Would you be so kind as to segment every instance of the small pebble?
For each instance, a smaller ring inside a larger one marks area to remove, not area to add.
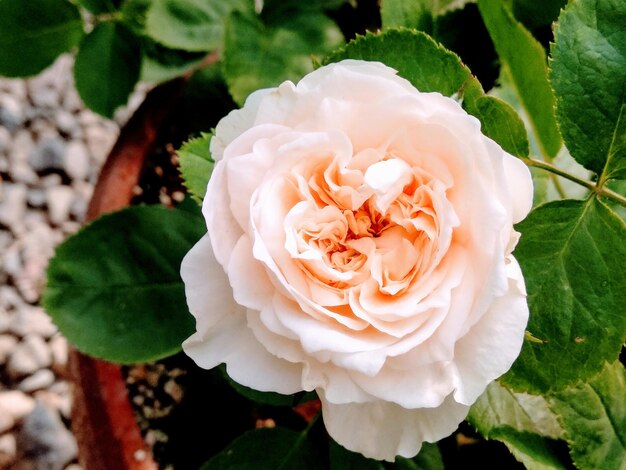
[[[26,209],[27,193],[27,187],[21,184],[2,183],[2,198],[0,201],[0,224],[7,226],[5,227],[11,228],[22,223]]]
[[[86,180],[89,174],[91,168],[89,152],[86,146],[80,141],[73,141],[68,144],[65,156],[65,164],[64,164],[66,173],[74,180]]]
[[[36,335],[28,335],[17,345],[7,361],[6,369],[10,376],[14,378],[22,377],[26,375],[35,373],[38,370],[51,365],[51,354],[44,340],[40,337]]]
[[[55,225],[59,225],[68,218],[74,197],[74,193],[71,187],[67,186],[55,186],[47,189],[47,197],[50,221]]]
[[[16,421],[20,420],[34,409],[35,405],[35,400],[31,397],[20,391],[16,390],[11,390],[9,391],[0,391],[0,413],[6,413],[13,417]]]
[[[69,463],[76,458],[78,450],[75,438],[67,429],[61,420],[57,411],[38,401],[32,412],[25,417],[17,437],[19,457],[33,461],[36,469],[61,470]]]
[[[0,334],[0,364],[4,364],[12,351],[15,347],[18,341],[14,336],[5,334]],[[0,317],[12,318],[5,312],[0,310]]]
[[[52,322],[50,318],[41,307],[35,307],[28,305],[29,306],[24,305],[15,315],[14,320],[11,326],[11,330],[15,335],[22,336],[26,336],[32,334],[40,336],[44,338],[50,338],[57,332],[57,328]]]
[[[46,137],[40,141],[30,154],[29,158],[29,162],[32,168],[36,171],[56,170],[63,169],[63,165],[64,155],[66,148],[64,141],[58,137]]]
[[[29,393],[46,388],[53,384],[55,379],[54,373],[48,369],[42,369],[29,376],[22,380],[18,385],[19,390]]]
[[[57,333],[49,342],[49,346],[52,356],[52,364],[54,369],[63,370],[67,366],[69,354],[69,350],[67,341],[64,337]]]
[[[17,450],[16,437],[12,434],[7,434],[0,436],[0,468],[6,468],[15,461]]]

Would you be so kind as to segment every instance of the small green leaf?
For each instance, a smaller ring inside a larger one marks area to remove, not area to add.
[[[148,38],[144,38],[143,47],[144,54],[142,64],[140,76],[141,81],[160,83],[172,79],[181,75],[199,65],[206,56],[204,53],[196,53],[180,50],[169,49],[153,41]]]
[[[542,396],[514,393],[494,381],[472,407],[468,416],[468,420],[477,430],[484,437],[501,441],[505,444],[517,459],[531,469],[562,469],[567,467],[559,459],[553,448],[554,444],[553,439],[558,439],[562,437],[563,432],[554,413],[550,410],[546,401]]]
[[[53,63],[60,54],[70,50],[78,44],[83,34],[82,21],[78,9],[71,3],[65,0],[0,0],[0,75],[12,77],[23,77],[37,74]]]
[[[364,457],[362,454],[350,451],[346,449],[331,439],[329,439],[330,470],[358,469],[361,470],[385,470],[385,467],[382,462],[372,459]]]
[[[78,0],[78,4],[88,10],[95,15],[100,14],[113,12],[117,10],[122,2],[119,0]]]
[[[555,32],[555,42],[552,47],[552,56],[550,78],[556,97],[556,113],[565,143],[571,154],[578,162],[600,175],[606,163],[620,113],[625,101],[626,84],[626,3],[622,0],[571,0],[560,16]]]
[[[611,179],[626,179],[626,104],[624,104],[621,109],[615,129],[608,156],[607,162],[601,177],[602,182]]]
[[[43,297],[43,304],[55,323],[72,344],[84,353],[114,362],[125,363],[148,361],[166,357],[180,350],[182,341],[194,331],[194,323],[186,305],[183,283],[179,274],[180,263],[183,257],[204,232],[202,219],[186,211],[172,210],[154,206],[141,206],[126,209],[103,217],[87,226],[60,245],[48,267],[47,284]]]
[[[548,203],[535,209],[517,228],[523,234],[514,253],[522,268],[527,287],[530,312],[528,331],[542,343],[525,341],[520,356],[502,380],[516,390],[534,393],[547,393],[561,390],[579,380],[584,380],[599,372],[606,361],[615,361],[626,336],[626,317],[623,313],[626,302],[626,243],[626,224],[603,203],[594,197],[585,201],[565,200]]]
[[[229,14],[236,9],[243,11],[249,10],[252,3],[245,0],[156,0],[149,9],[146,22],[146,31],[149,36],[169,48],[191,51],[209,51],[221,47],[224,31],[224,24]]]
[[[234,12],[227,21],[224,48],[224,75],[230,91],[236,102],[242,104],[250,93],[258,89],[276,86],[286,80],[297,80],[313,69],[310,55],[315,54],[325,54],[342,42],[342,35],[335,23],[323,14],[312,12],[296,14],[279,22],[265,24],[257,17]]]
[[[141,52],[138,40],[127,28],[120,24],[107,22],[99,24],[82,40],[74,67],[74,76],[77,89],[84,103],[92,110],[106,117],[112,117],[117,107],[126,103],[138,80],[141,66]]]
[[[515,17],[529,28],[532,29],[543,26],[551,25],[557,19],[561,9],[567,4],[567,0],[513,0],[512,5],[512,10]]]
[[[432,28],[432,6],[433,0],[383,0],[381,7],[381,17],[383,30],[402,27],[411,28],[426,32],[430,32]]]
[[[198,138],[193,139],[185,143],[177,152],[180,158],[180,169],[185,185],[191,193],[193,198],[201,204],[206,192],[207,186],[213,169],[214,163],[210,155],[209,146],[211,135],[204,133]]]
[[[562,145],[561,137],[558,130],[554,113],[554,97],[547,78],[547,63],[544,49],[522,25],[514,19],[511,13],[501,0],[480,0],[478,3],[481,14],[492,39],[503,66],[509,70],[512,81],[518,93],[521,102],[528,114],[533,129],[543,150],[543,154],[551,158],[555,157]]]
[[[316,470],[325,468],[320,457],[307,437],[305,432],[302,433],[279,427],[274,428],[262,428],[247,432],[236,439],[225,449],[202,466],[200,470],[274,470],[281,469]]]
[[[610,365],[606,365],[602,372],[587,383],[570,388],[558,394],[551,402],[551,407],[558,415],[565,432],[565,437],[571,449],[571,455],[576,466],[582,470],[611,469],[626,470],[626,372],[623,365],[618,361]]]
[[[503,101],[493,96],[482,96],[476,100],[474,114],[480,119],[482,126],[482,132],[497,142],[506,151],[516,156],[528,156],[529,152],[529,144],[526,129],[523,122],[513,108]]]
[[[563,432],[553,412],[549,409],[547,401],[541,396],[522,393],[516,393],[504,387],[497,382],[492,382],[483,394],[472,407],[468,416],[469,422],[484,436],[489,438],[492,432],[499,428],[508,428],[523,432],[533,433],[554,439],[561,439]]]
[[[331,54],[324,60],[324,64],[340,61],[344,59],[357,59],[382,62],[398,71],[399,75],[410,81],[421,92],[437,91],[446,96],[450,96],[462,90],[466,83],[473,79],[468,69],[463,66],[457,55],[443,47],[426,34],[408,29],[389,30],[380,34],[368,33],[364,36],[359,36],[348,44]]]

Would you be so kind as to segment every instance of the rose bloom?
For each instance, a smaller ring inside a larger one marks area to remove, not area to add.
[[[324,422],[330,435],[342,446],[375,459],[395,460],[395,456],[414,457],[424,441],[434,442],[452,433],[488,384],[508,370],[521,350],[528,313],[523,276],[511,253],[520,235],[512,227],[530,212],[533,185],[527,167],[480,132],[480,123],[451,99],[436,93],[421,93],[389,67],[379,63],[349,60],[319,68],[295,85],[287,80],[277,88],[253,92],[243,107],[220,120],[209,147],[216,162],[203,205],[208,232],[186,256],[181,267],[190,312],[195,316],[197,331],[184,343],[184,349],[201,367],[210,368],[224,362],[232,379],[250,388],[287,394],[315,389],[321,401]]]

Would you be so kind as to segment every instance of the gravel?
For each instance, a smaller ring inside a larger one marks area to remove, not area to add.
[[[69,345],[39,305],[45,281],[45,269],[56,245],[80,227],[100,169],[117,137],[122,119],[127,119],[132,110],[120,110],[118,121],[108,121],[84,108],[73,86],[71,56],[62,56],[40,76],[26,80],[0,79],[0,469],[28,469],[79,470],[76,442],[70,431],[72,396],[71,385],[65,381]],[[141,93],[133,99],[136,107],[141,101]]]

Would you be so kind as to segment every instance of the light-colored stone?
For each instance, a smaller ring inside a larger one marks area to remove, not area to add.
[[[0,434],[2,434],[10,430],[14,427],[15,423],[15,419],[8,413],[4,413],[0,412]]]
[[[47,369],[42,369],[29,376],[22,380],[18,385],[19,390],[24,392],[29,393],[46,388],[50,386],[54,383],[55,379],[55,375],[51,370]]]
[[[8,152],[11,147],[12,139],[11,134],[7,128],[0,126],[0,154],[8,154]]]
[[[23,105],[17,98],[6,93],[0,93],[0,126],[7,128],[9,131],[13,131],[22,126],[25,119]]]
[[[15,461],[17,452],[17,448],[16,439],[13,434],[6,434],[1,436],[0,437],[0,468],[8,468]]]
[[[11,353],[17,344],[17,338],[11,335],[5,334],[0,334],[0,364],[4,364]],[[4,314],[6,318],[10,318],[7,312],[0,311],[0,317]]]
[[[81,129],[78,123],[76,118],[73,113],[63,108],[60,108],[55,111],[54,121],[59,131],[68,136],[75,138],[79,137],[78,133]]]
[[[34,399],[41,401],[51,408],[56,410],[66,419],[70,419],[72,410],[72,397],[68,395],[61,395],[49,390],[39,390],[33,393]]]
[[[52,322],[50,318],[45,312],[42,307],[36,306],[24,305],[21,309],[16,312],[13,322],[11,326],[11,330],[15,335],[20,336],[36,335],[46,338],[50,338],[57,332],[57,328]]]
[[[118,135],[116,129],[102,122],[98,122],[98,124],[91,125],[86,128],[85,134],[87,146],[93,159],[97,162],[100,163],[104,162],[112,147]]]
[[[8,359],[6,369],[10,376],[15,379],[35,373],[37,370],[51,366],[51,353],[45,341],[40,337],[36,335],[27,335],[16,347]]]
[[[35,145],[31,135],[27,130],[19,130],[14,137],[11,150],[9,153],[9,174],[14,182],[29,184],[33,184],[37,182],[37,176],[35,172],[29,164],[29,156],[33,150]]]
[[[17,225],[21,224],[25,215],[27,200],[27,187],[22,184],[3,183],[0,204],[0,224],[4,225],[10,228]]]
[[[51,351],[52,357],[52,363],[53,367],[59,370],[65,369],[67,365],[69,356],[69,348],[68,343],[64,336],[57,334],[49,341],[49,347]]]
[[[65,171],[73,180],[86,180],[89,176],[91,164],[90,162],[89,151],[84,143],[80,141],[73,141],[68,144],[65,156]]]
[[[1,266],[4,271],[11,276],[15,277],[18,276],[22,269],[23,265],[21,255],[21,251],[22,245],[20,241],[15,241],[12,245],[8,247],[1,258]]]
[[[75,438],[65,427],[57,411],[38,401],[32,412],[24,418],[17,437],[18,454],[31,459],[35,464],[36,469],[61,470],[69,463],[77,457],[78,450]]]
[[[24,303],[19,294],[13,287],[9,286],[0,286],[0,309],[10,310],[18,308]]]
[[[46,137],[39,141],[29,156],[29,162],[32,168],[36,171],[58,170],[63,169],[63,165],[64,155],[66,148],[64,141],[59,137]]]
[[[71,207],[74,200],[74,192],[70,186],[55,186],[47,189],[47,196],[49,215],[51,222],[56,225],[59,225],[69,217]]]
[[[32,412],[35,406],[35,400],[26,394],[18,390],[11,390],[7,391],[0,391],[0,413],[7,413],[17,421],[22,419],[23,417]]]

